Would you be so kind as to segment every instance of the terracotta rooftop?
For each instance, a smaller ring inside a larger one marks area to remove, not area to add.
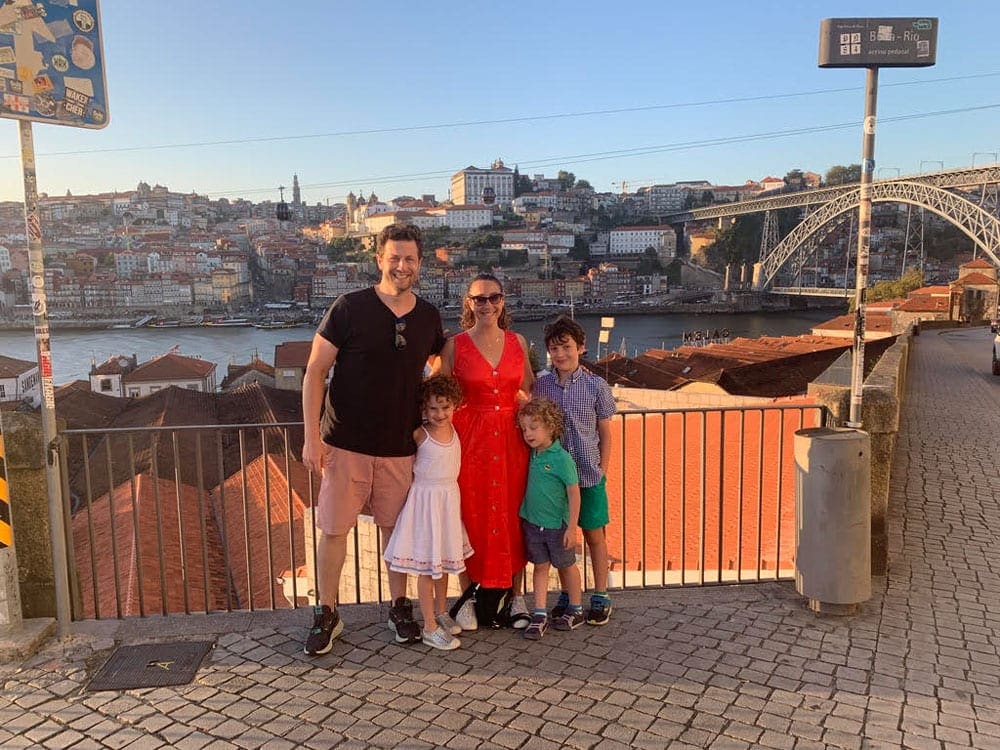
[[[134,428],[135,432],[111,436],[92,434],[87,437],[90,477],[89,488],[84,470],[83,442],[80,436],[71,437],[69,445],[71,488],[77,506],[84,503],[88,497],[97,497],[108,491],[108,452],[114,470],[113,485],[117,486],[133,472],[139,473],[151,469],[155,460],[158,476],[175,479],[175,454],[178,459],[177,472],[182,482],[208,490],[241,463],[241,455],[246,462],[262,452],[262,441],[266,440],[270,450],[284,452],[286,443],[292,458],[299,457],[303,438],[301,426],[235,429],[239,425],[301,422],[301,394],[251,383],[224,393],[206,393],[172,386],[142,398],[128,400],[128,405],[108,423],[80,424],[84,428]],[[163,431],[153,432],[142,428],[204,425],[204,430]]]
[[[291,606],[284,597],[281,584],[275,579],[284,571],[298,568],[306,563],[306,552],[303,534],[303,520],[309,500],[308,471],[297,461],[290,461],[290,480],[286,477],[284,456],[269,453],[258,457],[246,467],[246,472],[232,473],[221,486],[214,489],[211,496],[212,511],[224,533],[222,539],[234,589],[233,608],[254,609]],[[295,591],[299,597],[306,597],[307,591]],[[270,538],[270,554],[265,542]]]
[[[95,617],[95,601],[101,617],[113,617],[166,612],[205,611],[206,594],[209,610],[225,609],[227,600],[227,576],[219,533],[212,514],[199,511],[204,505],[196,489],[164,478],[155,479],[148,473],[141,473],[115,488],[113,493],[98,497],[88,510],[77,511],[71,522],[73,545],[85,617]],[[183,581],[190,597],[185,604]],[[158,517],[163,533],[157,533]],[[92,567],[92,553],[97,565]]]
[[[897,310],[904,312],[948,312],[950,305],[950,299],[934,296],[920,296],[913,297],[901,305]]]
[[[993,264],[981,258],[979,258],[960,265],[960,268],[967,269],[971,268],[990,269],[994,268]]]
[[[275,368],[305,368],[308,361],[311,347],[311,341],[287,341],[279,344],[275,348]]]
[[[227,373],[220,386],[221,390],[226,390],[228,385],[250,372],[258,372],[273,378],[274,376],[274,368],[270,365],[257,357],[253,357],[247,364],[231,364],[228,366]]]
[[[0,378],[6,379],[15,378],[38,367],[37,362],[23,360],[11,357],[0,355]]]
[[[111,375],[128,373],[136,368],[136,356],[129,357],[121,355],[110,357],[99,365],[92,367],[90,375]]]
[[[853,331],[855,324],[855,316],[851,314],[846,314],[813,326],[812,331]],[[892,328],[891,316],[887,313],[870,311],[866,308],[865,323],[866,330],[881,332],[891,332]]]
[[[843,338],[811,336],[740,338],[724,344],[715,344],[702,347],[683,346],[675,350],[652,349],[632,359],[615,354],[594,364],[584,363],[592,372],[606,378],[609,383],[630,387],[670,390],[694,381],[717,383],[729,392],[740,395],[789,396],[804,392],[804,385],[820,373],[848,347]],[[788,373],[781,376],[787,362]]]
[[[936,285],[934,286],[927,286],[916,289],[909,293],[909,297],[933,295],[950,295],[950,288],[946,285]]]
[[[997,287],[998,280],[982,272],[973,272],[964,275],[956,281],[951,282],[951,287],[960,287],[972,285],[979,285]]]
[[[204,378],[211,374],[216,368],[215,363],[206,360],[189,357],[173,353],[168,353],[155,358],[139,366],[132,372],[124,376],[123,380],[128,383],[162,381],[167,380],[184,380],[194,378]]]
[[[57,418],[65,421],[67,429],[81,429],[107,427],[130,403],[129,399],[93,392],[88,381],[78,380],[55,388],[54,394]]]

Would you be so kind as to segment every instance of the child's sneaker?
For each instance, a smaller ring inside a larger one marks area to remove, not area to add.
[[[388,623],[388,627],[395,635],[396,643],[415,643],[421,641],[421,630],[413,618],[413,610],[411,601],[405,597],[400,597],[390,609]]]
[[[530,621],[524,632],[524,638],[531,640],[540,640],[548,628],[548,617],[544,614],[536,614],[531,617]]]
[[[523,596],[518,595],[512,598],[510,614],[510,619],[511,627],[518,629],[525,629],[530,622],[531,618]]]
[[[453,636],[458,635],[462,632],[462,629],[448,613],[444,612],[445,613],[438,614],[436,618],[437,623],[441,629]]]
[[[569,631],[574,630],[582,625],[585,620],[582,609],[567,609],[565,613],[560,617],[553,620],[552,627],[557,630],[564,631]]]
[[[308,634],[304,649],[304,653],[308,655],[321,655],[331,652],[334,640],[343,630],[343,623],[337,610],[325,605],[314,607],[314,620],[313,625]]]
[[[459,648],[461,644],[459,639],[447,632],[442,626],[429,634],[423,632],[422,641],[424,644],[436,649],[449,651]]]
[[[454,619],[463,631],[476,631],[478,628],[478,621],[475,612],[473,599],[470,598],[460,607]]]
[[[568,593],[566,591],[562,591],[559,595],[557,603],[550,612],[550,616],[553,621],[563,616],[568,609],[569,603]]]
[[[612,609],[612,605],[611,600],[607,597],[592,595],[590,601],[590,608],[587,614],[586,621],[588,625],[602,626],[608,623]]]

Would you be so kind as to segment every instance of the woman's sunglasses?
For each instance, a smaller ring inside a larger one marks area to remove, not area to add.
[[[487,302],[493,305],[499,304],[504,298],[504,293],[494,293],[489,295],[468,295],[468,299],[473,302],[477,306],[481,306],[486,304]]]

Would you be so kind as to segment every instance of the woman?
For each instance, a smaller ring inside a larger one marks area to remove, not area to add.
[[[509,330],[511,320],[505,306],[501,282],[492,274],[480,274],[472,280],[464,300],[460,323],[464,331],[447,341],[441,353],[440,372],[458,379],[466,398],[452,419],[461,441],[461,468],[458,480],[461,493],[462,516],[474,553],[466,562],[467,572],[460,579],[464,589],[472,580],[487,588],[505,588],[512,585],[520,595],[525,560],[518,513],[524,494],[529,453],[515,421],[519,400],[531,392],[533,380],[525,338]],[[523,597],[517,595],[512,604],[513,625],[523,627],[528,619]],[[465,606],[457,618],[466,630],[477,628],[471,606]]]

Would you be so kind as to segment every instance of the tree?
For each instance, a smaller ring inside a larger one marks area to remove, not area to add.
[[[666,269],[668,284],[676,286],[680,284],[682,280],[682,271],[683,263],[679,258],[675,258],[668,265]]]
[[[801,169],[792,169],[784,177],[785,184],[790,188],[801,189],[804,187],[804,175]]]
[[[867,302],[883,301],[900,298],[905,298],[910,292],[923,286],[924,278],[919,269],[913,269],[897,280],[890,280],[877,282],[867,289],[865,296]],[[854,311],[854,298],[849,301],[849,310]]]
[[[656,249],[652,247],[647,247],[642,258],[639,263],[636,270],[637,275],[650,275],[659,273],[663,273],[664,269],[662,264],[658,256]]]
[[[514,197],[517,197],[527,192],[531,192],[531,185],[530,180],[521,176],[517,165],[515,165],[513,176],[513,181]]]
[[[832,166],[826,173],[825,180],[825,184],[829,186],[859,182],[861,178],[861,164],[852,164],[848,166],[838,165]]]
[[[578,260],[587,260],[590,256],[590,244],[584,236],[577,235],[575,239],[573,248],[569,252],[569,257]]]
[[[583,179],[576,181],[575,186],[578,190],[593,190],[592,185],[586,179]]]
[[[326,251],[331,262],[343,262],[350,256],[362,251],[363,247],[360,239],[355,237],[339,237],[331,240]]]
[[[575,175],[573,173],[561,170],[557,174],[557,179],[560,183],[561,189],[566,190],[572,189],[576,181]]]

